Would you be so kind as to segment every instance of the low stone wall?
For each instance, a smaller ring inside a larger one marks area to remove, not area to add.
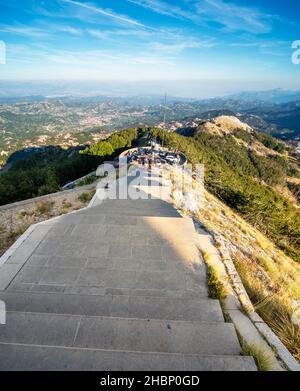
[[[94,175],[96,175],[96,171],[94,171],[84,176],[73,181],[69,182],[65,185],[63,186],[63,190],[73,189],[77,185],[84,180]]]
[[[88,196],[96,186],[96,184],[92,184],[90,185],[84,186],[43,196],[30,199],[6,205],[0,206],[0,255],[4,253],[11,245],[29,226],[66,213],[83,208],[89,203],[90,199]],[[83,193],[88,193],[80,198],[77,198],[84,194]]]
[[[95,188],[95,184],[91,184],[91,185],[84,186],[72,189],[54,193],[47,195],[42,196],[13,203],[0,206],[0,215],[1,217],[3,211],[14,209],[14,210],[21,209],[22,209],[29,206],[33,204],[37,204],[46,201],[54,200],[58,200],[61,198],[71,198],[85,191],[90,189]]]

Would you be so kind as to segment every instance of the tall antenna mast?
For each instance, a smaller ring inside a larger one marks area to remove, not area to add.
[[[166,115],[167,99],[167,93],[165,93],[164,98],[164,128],[166,128]]]

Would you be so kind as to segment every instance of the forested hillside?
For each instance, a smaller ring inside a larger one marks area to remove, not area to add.
[[[286,187],[287,174],[290,168],[287,156],[278,154],[271,154],[260,155],[254,150],[249,150],[249,146],[244,141],[248,133],[237,130],[235,134],[230,134],[219,136],[205,132],[201,132],[192,137],[187,137],[174,133],[169,133],[156,129],[151,129],[152,134],[164,140],[165,144],[183,152],[192,164],[205,163],[205,183],[206,189],[223,201],[249,222],[268,236],[274,243],[297,261],[300,262],[300,209],[292,202],[277,191],[275,186]],[[257,133],[254,141],[272,142],[273,152],[279,149],[277,141],[269,137],[265,138],[263,134]]]
[[[79,153],[83,154],[102,157],[104,156],[117,155],[125,149],[131,147],[135,139],[137,139],[139,133],[136,128],[127,129],[119,132],[114,133],[105,140],[98,143],[92,145],[88,147]]]
[[[136,129],[130,129],[120,132],[114,133],[105,141],[94,144],[86,149],[70,148],[66,150],[56,146],[37,151],[26,157],[17,161],[7,172],[0,174],[0,205],[6,204],[59,191],[63,185],[70,181],[74,180],[89,173],[97,168],[104,160],[113,158],[119,154],[123,149],[131,146],[138,133]]]

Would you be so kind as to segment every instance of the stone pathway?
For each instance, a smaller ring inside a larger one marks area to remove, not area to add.
[[[7,305],[7,324],[0,326],[0,370],[224,370],[256,370],[253,358],[240,356],[241,350],[233,324],[225,323],[219,301],[208,298],[205,266],[195,244],[196,233],[191,219],[182,217],[168,202],[158,198],[149,200],[106,200],[91,207],[36,226],[28,237],[0,268],[0,297]]]

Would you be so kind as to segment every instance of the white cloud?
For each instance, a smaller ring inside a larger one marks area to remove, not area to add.
[[[159,14],[179,19],[183,19],[195,22],[196,23],[207,23],[214,22],[219,24],[228,31],[243,31],[256,34],[269,33],[272,29],[273,21],[279,17],[277,16],[263,13],[263,12],[253,7],[239,5],[229,1],[221,0],[186,0],[184,4],[187,8],[185,9],[172,5],[160,0],[127,0],[128,2],[150,10]]]
[[[135,26],[144,27],[145,27],[143,24],[127,16],[118,14],[110,10],[105,9],[92,5],[87,4],[72,0],[60,0],[61,2],[69,4],[75,6],[79,7],[85,10],[91,11],[92,13],[99,14],[114,20],[118,22],[120,22]]]
[[[150,45],[151,49],[157,52],[172,54],[179,54],[186,49],[199,49],[210,48],[216,46],[217,44],[216,40],[212,39],[203,40],[189,39],[191,40],[187,40],[179,42],[168,44],[163,43],[159,42],[155,42]]]
[[[90,29],[85,30],[94,37],[102,39],[109,39],[109,40],[121,38],[128,38],[133,37],[137,39],[136,42],[143,40],[158,40],[162,42],[165,41],[171,40],[172,42],[180,40],[186,40],[191,38],[181,31],[170,29],[163,28],[159,29],[139,29],[135,28],[119,29],[114,29],[110,30],[106,29]]]
[[[124,30],[116,29],[118,30],[104,30],[92,29],[88,29],[87,32],[91,35],[96,38],[105,39],[109,39],[121,37],[129,37],[131,36],[140,38],[145,37],[150,37],[154,34],[153,33],[143,30],[130,29]]]
[[[178,7],[173,4],[171,5],[162,1],[158,0],[126,0],[130,3],[140,6],[144,8],[149,9],[154,12],[158,13],[162,15],[173,17],[179,19],[186,19],[193,20],[195,19],[195,15],[191,12],[182,9],[182,8]]]
[[[110,37],[112,32],[100,30],[90,29],[88,29],[87,32],[92,36],[96,38],[105,39],[109,38]]]
[[[166,56],[158,54],[149,54],[141,52],[140,53],[130,54],[123,52],[114,52],[102,50],[76,51],[71,51],[64,50],[60,51],[43,52],[43,55],[47,61],[59,64],[72,64],[74,67],[82,65],[88,66],[90,68],[95,66],[98,68],[102,66],[114,66],[118,65],[121,69],[123,65],[137,64],[156,65],[167,64],[171,65],[172,63],[171,59]]]
[[[171,58],[159,54],[138,52],[130,54],[123,51],[116,52],[103,50],[86,50],[81,51],[65,50],[44,50],[40,51],[33,48],[28,48],[27,53],[24,49],[21,56],[15,50],[19,48],[14,48],[14,54],[10,59],[10,67],[8,67],[10,79],[18,67],[22,66],[22,78],[32,78],[33,73],[36,78],[47,79],[45,78],[54,79],[60,78],[67,79],[88,79],[95,80],[99,79],[106,80],[146,79],[145,78],[155,79],[162,75],[169,76],[175,72],[176,65]]]
[[[21,25],[12,26],[4,25],[0,25],[0,32],[11,34],[20,35],[29,37],[34,38],[38,38],[45,37],[49,35],[49,32],[43,29],[37,28]]]
[[[83,32],[80,28],[65,24],[61,23],[52,23],[49,21],[39,21],[37,27],[42,30],[46,31],[52,34],[59,33],[65,33],[74,36],[81,36]]]
[[[272,29],[272,20],[276,17],[273,15],[266,14],[253,7],[238,5],[232,2],[228,2],[223,0],[205,0],[195,3],[198,16],[204,20],[217,22],[229,31],[244,31],[255,34],[266,33],[270,32]]]
[[[20,35],[26,37],[35,39],[48,38],[52,36],[57,33],[64,33],[69,34],[75,36],[79,36],[83,33],[80,29],[70,26],[44,23],[40,23],[38,26],[18,25],[0,25],[0,32],[9,34]]]
[[[103,41],[112,41],[120,47],[122,47],[122,38],[126,38],[126,46],[128,50],[130,47],[134,48],[134,52],[138,52],[138,48],[141,50],[147,50],[147,53],[172,56],[178,55],[186,49],[204,49],[213,47],[217,45],[217,40],[213,38],[207,37],[203,39],[189,35],[184,35],[177,32],[167,31],[159,31],[155,32],[144,30],[136,30],[132,29],[124,30],[116,29],[118,30],[102,30],[88,29],[87,31],[90,35]],[[134,38],[132,41],[127,38]]]
[[[70,34],[75,36],[79,36],[82,35],[82,31],[80,29],[69,26],[57,25],[52,25],[51,28],[57,31],[58,31]]]
[[[274,48],[279,47],[286,46],[290,45],[290,41],[286,41],[282,40],[283,41],[274,41],[258,40],[252,41],[254,40],[249,40],[245,42],[234,42],[229,44],[229,46],[236,47],[246,48],[250,47],[265,48]]]
[[[267,56],[284,57],[284,56],[288,57],[290,53],[290,41],[280,40],[260,40],[256,39],[252,38],[248,38],[244,41],[238,42],[233,42],[228,45],[234,47],[245,49],[257,49],[257,53]]]

